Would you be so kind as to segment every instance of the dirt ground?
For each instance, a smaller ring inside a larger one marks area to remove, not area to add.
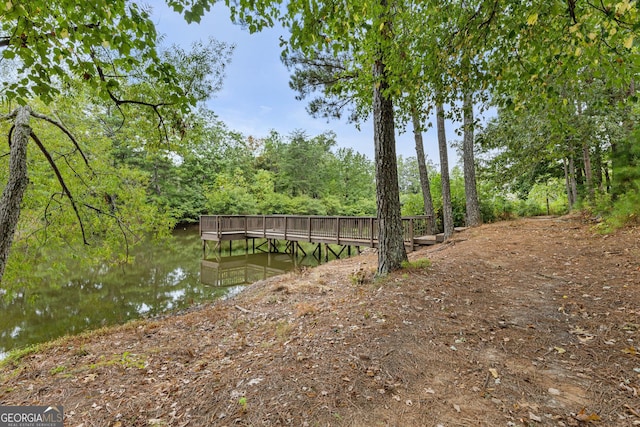
[[[640,426],[640,228],[629,228],[608,236],[594,232],[594,223],[580,216],[515,220],[458,232],[450,242],[411,253],[410,260],[430,259],[431,267],[403,269],[382,280],[371,280],[377,257],[371,253],[258,282],[233,299],[195,307],[185,312],[60,340],[49,348],[7,364],[0,370],[0,405],[64,404],[66,426],[367,426]]]

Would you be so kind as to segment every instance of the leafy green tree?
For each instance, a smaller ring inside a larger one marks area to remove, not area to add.
[[[64,265],[50,265],[45,257],[46,251],[52,248],[68,250],[78,262],[89,263],[96,260],[117,263],[127,261],[133,247],[148,235],[164,235],[174,222],[145,200],[149,177],[145,172],[126,166],[114,167],[110,155],[111,140],[102,134],[95,134],[90,144],[82,144],[83,151],[90,163],[86,163],[68,143],[68,135],[47,124],[34,123],[33,132],[40,141],[48,141],[45,150],[36,143],[27,145],[27,168],[30,172],[29,180],[21,206],[20,217],[13,240],[11,256],[7,260],[2,287],[9,295],[31,285],[40,270],[37,266],[42,263],[57,272],[64,272]],[[68,97],[47,106],[33,102],[38,109],[48,116],[56,115],[65,128],[75,134],[89,133],[100,126],[98,118],[91,114],[87,98]],[[9,179],[8,157],[4,157],[0,169],[0,180]],[[72,195],[77,211],[73,206],[68,195]],[[74,108],[79,108],[83,113],[79,114]],[[6,123],[2,131],[8,131]]]
[[[550,168],[555,168],[555,175],[560,176],[560,164],[554,164],[553,148],[563,143],[562,133],[555,133],[544,115],[519,115],[510,110],[500,111],[497,118],[491,120],[479,136],[480,143],[484,150],[491,152],[491,160],[485,163],[482,168],[483,177],[499,186],[509,186],[509,190],[515,192],[524,198],[541,174],[549,173]]]
[[[326,49],[314,52],[312,56],[299,51],[289,52],[283,57],[283,63],[292,71],[289,86],[297,92],[296,99],[301,100],[310,98],[307,107],[307,111],[312,117],[330,119],[340,119],[346,115],[348,122],[358,124],[370,116],[370,105],[357,102],[357,97],[363,95],[359,93],[359,88],[351,84],[357,75],[361,73],[361,69],[349,67],[353,62],[352,55],[348,52],[332,52]]]
[[[405,194],[416,194],[420,192],[420,184],[418,164],[416,157],[412,157],[404,158],[403,156],[399,156],[397,161],[398,165],[399,187],[401,192]]]
[[[207,211],[219,214],[240,214],[244,215],[257,213],[256,211],[255,200],[248,190],[248,185],[242,176],[241,170],[231,174],[221,173],[216,178],[207,194]]]
[[[140,152],[144,159],[136,161],[137,167],[148,172],[152,177],[149,195],[151,201],[165,210],[180,223],[198,222],[200,214],[207,214],[207,193],[220,173],[232,176],[240,170],[242,180],[248,181],[253,157],[246,145],[245,138],[236,132],[231,131],[210,111],[201,109],[189,116],[189,129],[179,143],[168,148],[164,145]]]
[[[81,4],[68,0],[43,1],[35,0],[27,2],[6,1],[0,4],[0,51],[4,61],[14,61],[17,73],[3,81],[2,100],[14,108],[0,118],[13,123],[7,135],[10,143],[9,173],[0,201],[0,281],[3,275],[20,214],[20,208],[28,182],[27,167],[28,142],[33,140],[56,176],[65,198],[70,204],[80,225],[83,240],[87,241],[85,226],[77,199],[72,192],[46,142],[35,133],[31,120],[35,118],[53,124],[69,138],[69,144],[88,166],[86,151],[59,120],[41,114],[28,105],[38,98],[47,104],[68,89],[79,85],[113,104],[121,111],[129,106],[141,106],[157,119],[159,133],[167,138],[169,126],[180,122],[179,117],[197,102],[199,96],[193,85],[180,86],[180,70],[160,57],[157,50],[157,33],[148,12],[136,3],[123,0],[110,1],[102,0]],[[134,72],[137,80],[153,81],[154,91],[131,92],[131,83]]]
[[[527,202],[536,207],[536,214],[556,215],[563,214],[567,211],[568,206],[567,201],[564,182],[558,178],[551,178],[544,182],[537,183],[532,187],[527,196]]]
[[[334,155],[328,168],[331,172],[329,185],[330,193],[338,198],[340,204],[344,206],[354,206],[365,200],[370,199],[375,192],[375,185],[373,175],[373,167],[371,162],[365,155],[356,152],[350,148],[339,148]]]
[[[610,150],[610,160],[615,164],[618,147],[624,152],[629,148],[618,145],[633,128],[633,103],[637,98],[635,83],[638,75],[637,32],[638,12],[637,3],[625,1],[605,3],[553,1],[513,4],[509,16],[499,14],[502,25],[498,25],[492,30],[497,37],[492,38],[493,45],[487,63],[496,78],[492,86],[494,101],[520,115],[536,117],[536,125],[544,124],[555,138],[541,150],[555,161],[563,158],[566,165],[567,189],[570,207],[583,195],[592,200],[603,175],[608,176],[607,150]],[[614,122],[605,118],[613,111]],[[619,135],[613,128],[624,131]]]
[[[429,109],[421,106],[433,104],[436,93],[440,95],[440,102],[444,103],[456,98],[458,88],[482,84],[481,79],[488,76],[477,71],[483,56],[478,50],[470,47],[460,50],[461,45],[468,46],[467,39],[473,26],[492,21],[492,11],[482,2],[475,2],[477,7],[448,4],[446,10],[441,10],[441,5],[434,2],[394,2],[393,44],[400,57],[394,57],[394,81],[397,85],[393,94],[397,109],[399,126],[403,127],[410,119],[413,123],[418,159],[423,163],[424,155],[421,140],[421,124]],[[294,70],[290,85],[299,92],[299,98],[310,97],[321,91],[322,95],[312,98],[307,110],[313,115],[330,118],[339,117],[346,111],[351,121],[357,122],[371,110],[357,102],[363,88],[356,85],[360,74],[366,74],[362,67],[354,66],[355,51],[340,51],[332,55],[328,48],[306,56],[297,51],[285,60],[287,65]],[[475,184],[475,163],[473,159],[473,126],[466,124],[466,147],[468,194],[472,222],[476,223],[479,214]],[[420,166],[420,178],[426,214],[432,215],[431,198],[428,193],[429,187],[426,167]],[[474,121],[467,109],[465,110],[468,121]],[[472,96],[470,92],[465,99],[470,104]]]
[[[274,130],[272,130],[268,136],[260,140],[257,145],[257,152],[254,161],[254,166],[256,169],[260,169],[271,172],[274,176],[273,187],[273,191],[279,191],[283,190],[283,183],[277,181],[280,175],[284,154],[286,148],[284,137]]]
[[[457,166],[453,168],[450,178],[451,212],[452,222],[454,226],[464,226],[466,219],[466,206],[464,180],[461,169]],[[444,218],[444,206],[442,194],[442,188],[441,175],[432,168],[429,173],[431,177],[430,182],[431,186],[430,190],[434,198],[434,215],[436,222],[433,232],[434,234],[439,229],[443,230]],[[403,193],[401,196],[403,215],[419,215],[423,214],[423,202],[421,193]],[[488,216],[486,219],[488,221],[495,217]],[[493,205],[487,207],[493,210]]]
[[[636,129],[626,138],[617,143],[626,146],[624,150],[618,150],[615,154],[624,156],[624,158],[615,160],[613,172],[617,180],[612,193],[611,205],[600,206],[599,210],[606,215],[606,220],[603,227],[606,230],[616,229],[629,224],[639,224],[640,218],[640,129]]]
[[[319,198],[323,195],[327,182],[327,168],[331,155],[331,148],[335,146],[335,134],[331,133],[322,134],[311,139],[303,131],[296,131],[290,135],[289,141],[285,146],[280,169],[282,184],[287,193],[293,197],[303,195],[313,198]]]

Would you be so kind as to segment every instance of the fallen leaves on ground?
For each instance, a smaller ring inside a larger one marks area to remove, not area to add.
[[[409,255],[411,259],[431,259],[427,268],[401,270],[382,280],[373,280],[377,256],[374,252],[258,282],[230,300],[201,305],[182,312],[60,340],[42,352],[5,365],[0,370],[0,401],[6,405],[61,403],[65,408],[65,426],[141,426],[322,425],[363,427],[373,425],[422,426],[582,426],[588,424],[634,426],[640,421],[637,393],[640,388],[640,367],[636,343],[640,341],[640,230],[627,228],[607,237],[595,233],[590,219],[576,216],[508,221],[465,230],[454,243],[426,248]]]

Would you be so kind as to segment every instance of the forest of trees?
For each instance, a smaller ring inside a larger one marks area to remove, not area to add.
[[[3,77],[0,129],[6,138],[0,166],[0,279],[5,289],[23,286],[24,271],[41,262],[41,247],[65,247],[79,258],[124,261],[130,247],[148,235],[165,236],[176,224],[196,221],[202,213],[349,215],[377,215],[381,224],[379,274],[398,268],[406,257],[399,227],[400,216],[434,212],[438,229],[450,234],[454,225],[473,224],[521,215],[558,214],[584,207],[605,218],[603,229],[636,221],[640,212],[640,136],[636,83],[640,66],[637,35],[640,27],[636,2],[623,1],[588,3],[560,0],[517,3],[483,0],[443,2],[435,1],[348,0],[339,7],[333,2],[291,1],[286,9],[271,0],[241,0],[230,5],[233,19],[254,33],[278,21],[292,32],[282,55],[292,74],[291,87],[309,101],[309,113],[328,118],[346,115],[355,123],[373,117],[375,158],[371,160],[351,149],[339,147],[334,134],[306,135],[304,128],[289,135],[241,135],[223,124],[203,103],[224,84],[224,71],[234,49],[216,41],[197,43],[190,50],[162,47],[148,11],[135,2],[101,0],[80,6],[69,0],[0,3],[0,71]],[[422,132],[431,131],[427,118],[435,110],[440,148],[453,143],[459,150],[459,167],[451,168],[444,149],[439,159],[423,159]],[[212,0],[166,0],[189,21],[197,21],[210,7]],[[416,156],[396,157],[395,134],[411,124],[416,138]],[[445,115],[459,124],[460,141],[446,141],[443,130]],[[498,114],[483,127],[474,116],[473,109],[495,107]]]

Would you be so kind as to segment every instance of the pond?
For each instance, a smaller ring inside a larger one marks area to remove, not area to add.
[[[28,294],[10,302],[0,301],[0,360],[10,350],[47,341],[65,335],[74,334],[108,325],[120,324],[132,319],[153,316],[182,309],[197,303],[228,297],[237,293],[247,284],[292,270],[296,265],[317,265],[318,261],[313,256],[294,260],[289,254],[245,253],[244,249],[236,250],[231,256],[223,251],[222,257],[202,259],[202,248],[198,230],[176,230],[172,239],[160,242],[150,242],[137,250],[134,263],[130,265],[96,269],[70,269],[70,274],[59,283],[50,281],[51,285],[30,290]]]

